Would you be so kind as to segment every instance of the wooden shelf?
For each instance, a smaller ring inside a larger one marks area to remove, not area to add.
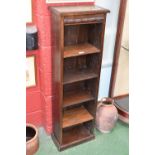
[[[84,125],[81,125],[77,126],[73,128],[69,129],[65,131],[63,131],[63,138],[62,145],[62,149],[72,145],[72,146],[79,143],[89,140],[94,138],[94,135],[90,133],[90,132]]]
[[[80,107],[64,111],[63,120],[63,128],[65,128],[73,126],[89,121],[94,119],[92,115],[82,106]]]
[[[82,44],[71,46],[66,46],[64,49],[64,58],[66,58],[85,55],[96,53],[99,53],[100,51],[99,49],[92,45],[88,43],[84,43],[86,44]]]
[[[98,77],[98,74],[94,73],[92,70],[86,69],[82,69],[84,70],[71,71],[64,73],[64,79],[63,84],[67,84],[76,82],[85,80],[94,78]]]
[[[90,91],[81,90],[78,90],[74,91],[68,92],[64,94],[63,102],[63,106],[64,108],[70,106],[75,105],[80,103],[89,101],[94,99],[94,98],[91,93]]]

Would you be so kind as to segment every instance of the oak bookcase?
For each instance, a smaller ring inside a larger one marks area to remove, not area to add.
[[[109,10],[94,6],[62,6],[60,7],[49,7],[51,14],[53,43],[54,43],[52,50],[52,80],[54,93],[53,96],[53,131],[52,138],[59,150],[62,150],[69,147],[95,138],[93,131],[94,131],[96,109],[101,65],[102,60],[103,42],[105,26],[106,19],[106,15],[109,11]]]

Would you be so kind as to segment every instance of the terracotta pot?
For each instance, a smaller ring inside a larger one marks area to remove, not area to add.
[[[118,118],[118,113],[117,109],[114,105],[114,100],[110,98],[103,98],[99,103],[97,107],[96,118],[96,128],[100,131],[104,133],[109,133],[114,127]]]
[[[38,130],[34,125],[30,124],[26,124],[26,155],[32,155],[37,151],[39,147],[39,143]]]

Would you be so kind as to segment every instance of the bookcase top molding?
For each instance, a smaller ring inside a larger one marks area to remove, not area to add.
[[[46,0],[46,3],[50,3],[48,4],[53,3],[64,3],[77,2],[95,2],[95,0]]]

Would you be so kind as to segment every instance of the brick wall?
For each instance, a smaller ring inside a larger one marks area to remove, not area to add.
[[[32,123],[38,126],[41,126],[42,124],[42,117],[43,113],[42,112],[40,91],[40,80],[39,67],[38,69],[40,57],[39,56],[39,50],[35,50],[33,51],[28,51],[26,52],[26,56],[30,56],[33,55],[35,56],[36,68],[36,86],[34,87],[26,88],[26,121],[30,123]]]
[[[46,4],[45,0],[32,0],[32,22],[36,25],[38,29],[39,43],[39,49],[38,54],[37,54],[39,59],[37,62],[38,73],[39,75],[38,79],[40,84],[36,92],[34,91],[28,90],[27,93],[28,97],[27,98],[27,122],[31,122],[37,125],[43,125],[47,133],[51,133],[53,131],[52,128],[52,102],[54,91],[53,89],[52,91],[52,71],[51,67],[52,63],[51,61],[52,53],[52,47],[54,40],[52,40],[51,28],[52,26],[52,21],[50,21],[50,14],[48,10],[48,6],[53,6],[74,5],[91,5],[95,4],[93,2],[73,3],[50,4]],[[35,107],[32,103],[34,99],[35,103]]]

